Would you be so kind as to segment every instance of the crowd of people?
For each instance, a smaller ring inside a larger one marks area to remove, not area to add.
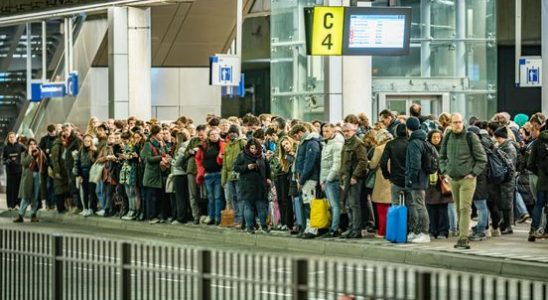
[[[466,122],[459,113],[423,116],[419,104],[412,104],[407,115],[396,115],[384,109],[372,125],[364,114],[346,116],[340,123],[293,120],[267,114],[224,118],[209,114],[203,124],[196,125],[190,118],[182,117],[173,122],[161,123],[154,119],[146,121],[133,118],[102,121],[92,117],[84,132],[70,124],[51,124],[40,141],[10,133],[1,157],[7,172],[7,202],[9,209],[18,211],[14,222],[23,222],[27,208],[31,205],[31,222],[38,222],[37,213],[39,208],[88,217],[94,215],[105,217],[118,216],[124,220],[143,221],[150,223],[225,225],[251,233],[275,230],[287,231],[305,239],[324,237],[359,238],[366,236],[384,238],[387,230],[387,217],[390,206],[403,204],[408,207],[407,242],[427,243],[434,239],[457,237],[456,248],[470,249],[470,242],[512,233],[516,222],[523,223],[532,218],[529,241],[545,237],[546,218],[544,213],[548,195],[548,122],[543,114],[510,116],[506,113],[498,113],[489,121],[472,117]],[[331,216],[326,228],[316,228],[311,220],[311,202],[326,198]],[[471,216],[477,219],[477,224],[471,228]]]

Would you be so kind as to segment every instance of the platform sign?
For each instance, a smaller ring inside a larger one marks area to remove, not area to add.
[[[79,89],[78,85],[79,83],[79,77],[77,72],[75,71],[69,73],[69,76],[67,80],[67,93],[72,96],[76,97],[78,95]]]
[[[309,14],[312,13],[312,18],[311,22],[312,26],[310,34],[311,34],[310,46],[308,48],[311,55],[334,55],[332,56],[342,55],[343,41],[344,11],[344,7],[315,6],[313,10],[304,12]]]
[[[233,55],[218,54],[210,57],[210,85],[225,86],[237,86],[240,84],[241,64],[241,60],[239,56]]]
[[[29,98],[28,96],[28,100],[31,102],[39,102],[42,100],[41,91],[42,81],[40,80],[32,80],[31,83],[31,94]]]
[[[520,78],[519,87],[541,87],[542,61],[541,56],[528,56],[524,57],[520,57],[519,62]]]
[[[64,82],[55,82],[53,83],[48,83],[42,84],[41,89],[41,97],[42,99],[47,98],[57,98],[66,96],[66,86]]]

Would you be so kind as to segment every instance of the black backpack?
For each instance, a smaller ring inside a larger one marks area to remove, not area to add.
[[[433,145],[426,141],[424,141],[424,150],[422,154],[422,164],[424,169],[427,174],[433,174],[437,172],[438,172],[440,165],[440,161],[439,154],[437,150]]]
[[[507,153],[497,148],[495,149],[486,149],[486,154],[488,159],[487,170],[487,178],[490,183],[499,184],[506,182],[511,178],[513,167],[511,160]]]
[[[538,172],[542,172],[545,176],[548,176],[548,142],[544,142],[540,140],[539,139],[538,146],[537,156],[536,159]]]

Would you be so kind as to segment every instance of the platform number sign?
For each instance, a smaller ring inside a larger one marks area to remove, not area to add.
[[[329,7],[317,6],[313,8],[312,25],[312,37],[310,50],[310,54],[315,55],[342,55],[343,36],[344,16],[344,7]]]

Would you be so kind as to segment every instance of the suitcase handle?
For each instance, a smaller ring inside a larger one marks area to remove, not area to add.
[[[405,191],[400,191],[399,194],[399,205],[401,206],[405,205]]]

